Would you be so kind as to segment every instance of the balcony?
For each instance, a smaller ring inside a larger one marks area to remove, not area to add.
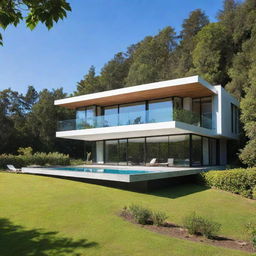
[[[204,116],[194,112],[182,109],[176,109],[170,112],[170,108],[161,108],[163,109],[147,110],[141,111],[137,111],[125,113],[112,114],[96,116],[88,118],[59,121],[57,125],[57,131],[66,131],[87,129],[109,127],[142,124],[153,123],[167,122],[172,121],[177,121],[204,128],[212,129],[212,122],[211,113],[204,113]]]

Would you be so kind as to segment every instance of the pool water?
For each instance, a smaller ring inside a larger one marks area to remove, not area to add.
[[[155,171],[136,170],[125,170],[111,169],[93,168],[74,167],[59,167],[57,168],[47,168],[47,169],[63,171],[70,171],[83,172],[100,173],[118,174],[142,174],[151,173],[155,173]]]

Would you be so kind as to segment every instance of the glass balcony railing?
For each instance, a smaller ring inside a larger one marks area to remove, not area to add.
[[[153,123],[172,121],[178,121],[186,123],[197,126],[201,126],[210,129],[212,128],[212,120],[207,116],[203,116],[193,112],[182,109],[178,110],[171,111],[170,108],[166,109],[163,108],[161,109],[133,112],[114,114],[102,116],[96,116],[91,118],[83,119],[75,119],[71,120],[59,121],[57,127],[57,131],[63,131],[96,128],[108,127],[138,124]]]

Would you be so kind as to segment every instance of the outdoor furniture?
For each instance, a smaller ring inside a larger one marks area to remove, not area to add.
[[[21,172],[21,169],[18,169],[16,168],[12,165],[7,165],[7,168],[11,171],[18,173]]]
[[[159,164],[156,163],[157,159],[158,158],[153,158],[150,162],[145,165],[150,166],[156,166]]]
[[[174,166],[174,158],[168,158],[168,166]]]

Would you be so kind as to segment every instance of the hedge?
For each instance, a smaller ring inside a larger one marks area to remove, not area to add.
[[[29,155],[10,155],[4,154],[0,155],[0,169],[6,169],[7,164],[11,164],[18,168],[24,167],[30,165],[38,165],[42,166],[47,165],[70,165],[70,160],[69,155],[65,155],[60,153],[54,152],[52,153],[37,153]]]
[[[200,179],[205,185],[216,188],[220,189],[244,196],[250,198],[254,198],[255,200],[256,182],[256,168],[254,167],[255,168],[241,169],[243,168],[237,169],[226,170],[220,171],[221,170],[215,171],[211,171],[199,174],[200,178]]]

